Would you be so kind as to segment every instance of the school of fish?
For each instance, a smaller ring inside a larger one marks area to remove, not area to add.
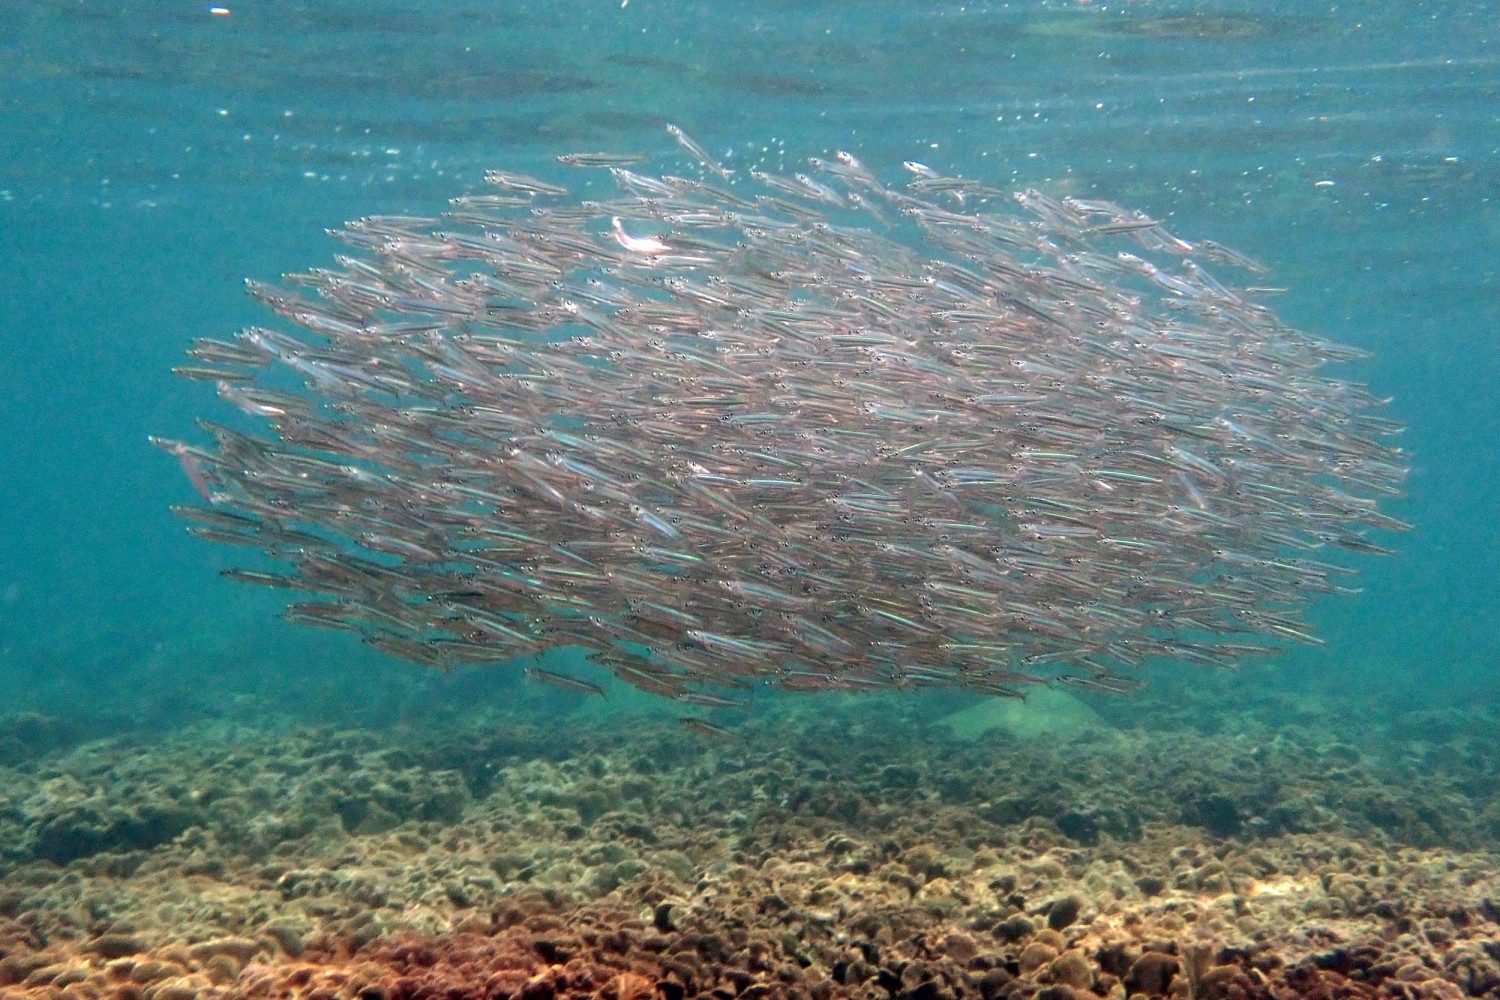
[[[195,342],[179,375],[211,382],[245,417],[202,424],[213,446],[152,439],[175,456],[207,503],[178,507],[194,536],[263,550],[269,561],[225,575],[301,593],[287,620],[353,632],[383,652],[433,666],[514,661],[575,645],[626,683],[696,705],[726,705],[761,683],[793,691],[946,685],[1017,698],[1034,682],[1127,694],[1154,658],[1228,667],[1294,642],[1317,643],[1302,614],[1315,594],[1348,593],[1350,568],[1327,551],[1386,552],[1367,532],[1407,527],[1377,506],[1399,492],[1407,469],[1392,422],[1366,387],[1319,372],[1362,353],[1290,330],[1248,289],[1220,277],[1264,270],[1232,249],[1175,237],[1156,221],[1106,202],[1001,191],[908,161],[909,183],[889,187],[847,152],[788,175],[729,169],[677,128],[670,131],[697,164],[692,177],[635,173],[640,156],[578,152],[560,162],[613,175],[610,197],[581,201],[550,181],[494,171],[491,192],[457,198],[442,218],[368,217],[332,234],[352,249],[337,264],[248,289],[285,323]],[[590,691],[592,683],[533,667],[533,677]]]

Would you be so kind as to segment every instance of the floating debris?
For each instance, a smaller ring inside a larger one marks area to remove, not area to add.
[[[459,198],[444,218],[366,217],[333,234],[362,253],[249,291],[298,332],[251,327],[232,342],[197,340],[182,375],[216,381],[221,396],[270,428],[259,436],[204,421],[214,449],[160,439],[220,517],[189,513],[196,534],[265,551],[283,570],[233,573],[236,579],[329,595],[288,609],[291,621],[357,632],[379,650],[434,666],[507,661],[572,644],[629,684],[697,704],[720,705],[714,690],[766,683],[796,691],[954,685],[1009,698],[1040,681],[1124,694],[1140,685],[1129,673],[1158,657],[1224,668],[1314,638],[1301,613],[1315,594],[1346,593],[1346,566],[1313,557],[1324,546],[1383,553],[1362,531],[1404,528],[1376,504],[1398,492],[1406,470],[1392,423],[1366,388],[1319,372],[1363,353],[1300,334],[1209,267],[1264,268],[1223,246],[1178,239],[1155,220],[1108,203],[1001,191],[913,163],[907,189],[888,188],[847,152],[790,176],[726,169],[675,127],[671,133],[713,180],[639,174],[598,153],[621,193],[581,204],[552,182],[497,170],[486,177],[506,194]],[[588,683],[533,671],[552,684]]]

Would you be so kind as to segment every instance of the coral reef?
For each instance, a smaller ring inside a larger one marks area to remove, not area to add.
[[[649,719],[462,726],[446,732],[191,727],[150,742],[137,737],[90,743],[4,769],[0,802],[0,1000],[335,1000],[584,1000],[1077,1000],[1160,996],[1180,1000],[1290,1000],[1294,997],[1449,1000],[1500,993],[1500,866],[1494,852],[1494,798],[1479,737],[1495,721],[1481,712],[1436,715],[1423,733],[1444,732],[1446,754],[1418,741],[1362,753],[1346,733],[1291,723],[1278,729],[1250,712],[1234,734],[1095,725],[1016,738],[1000,728],[957,735],[901,700],[849,699],[762,713],[719,740]]]

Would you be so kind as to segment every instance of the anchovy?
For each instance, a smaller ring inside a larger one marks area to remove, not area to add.
[[[561,673],[533,666],[526,668],[525,672],[528,677],[554,686],[573,691],[601,696],[605,696],[605,690],[599,685]]]
[[[735,736],[731,731],[693,717],[683,717],[678,721],[686,728],[699,734],[721,739],[731,739]]]
[[[593,153],[578,153],[559,155],[557,161],[566,165],[580,167],[613,167],[634,165],[643,161],[645,157],[639,154],[628,154],[597,152]]]
[[[665,128],[679,144],[702,165],[722,178],[730,179],[734,172],[724,167],[701,146],[676,125],[668,124]]]
[[[498,191],[456,198],[444,217],[367,216],[333,234],[350,248],[325,267],[246,287],[280,322],[223,340],[196,339],[178,375],[213,382],[222,400],[257,419],[254,433],[202,421],[210,445],[159,439],[206,503],[180,510],[198,537],[262,550],[284,569],[227,571],[233,579],[325,596],[288,608],[288,620],[358,633],[375,649],[443,669],[575,645],[626,683],[692,704],[724,708],[734,689],[861,690],[949,685],[1004,698],[1041,683],[1125,695],[1139,683],[1130,672],[1154,657],[1222,667],[1317,639],[1305,614],[1319,594],[1348,594],[1347,567],[1308,558],[1322,547],[1386,554],[1385,533],[1409,527],[1380,508],[1401,490],[1408,461],[1380,399],[1325,369],[1365,355],[1287,328],[1250,290],[1209,272],[1260,265],[1213,242],[1181,240],[1152,219],[1110,203],[1024,191],[1008,200],[988,186],[911,161],[905,190],[888,189],[851,154],[809,162],[811,173],[731,172],[675,126],[672,137],[722,184],[630,170],[644,158],[614,153],[565,153],[562,164],[605,168],[618,192],[579,202],[551,181],[497,170],[485,177]]]

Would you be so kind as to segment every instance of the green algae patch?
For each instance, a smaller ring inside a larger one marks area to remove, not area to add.
[[[1046,688],[1034,688],[1029,691],[1025,700],[1002,698],[990,698],[939,719],[939,724],[949,727],[955,738],[964,741],[975,741],[986,733],[998,729],[1018,739],[1030,739],[1042,736],[1071,736],[1106,725],[1094,710],[1077,698],[1064,692]]]

